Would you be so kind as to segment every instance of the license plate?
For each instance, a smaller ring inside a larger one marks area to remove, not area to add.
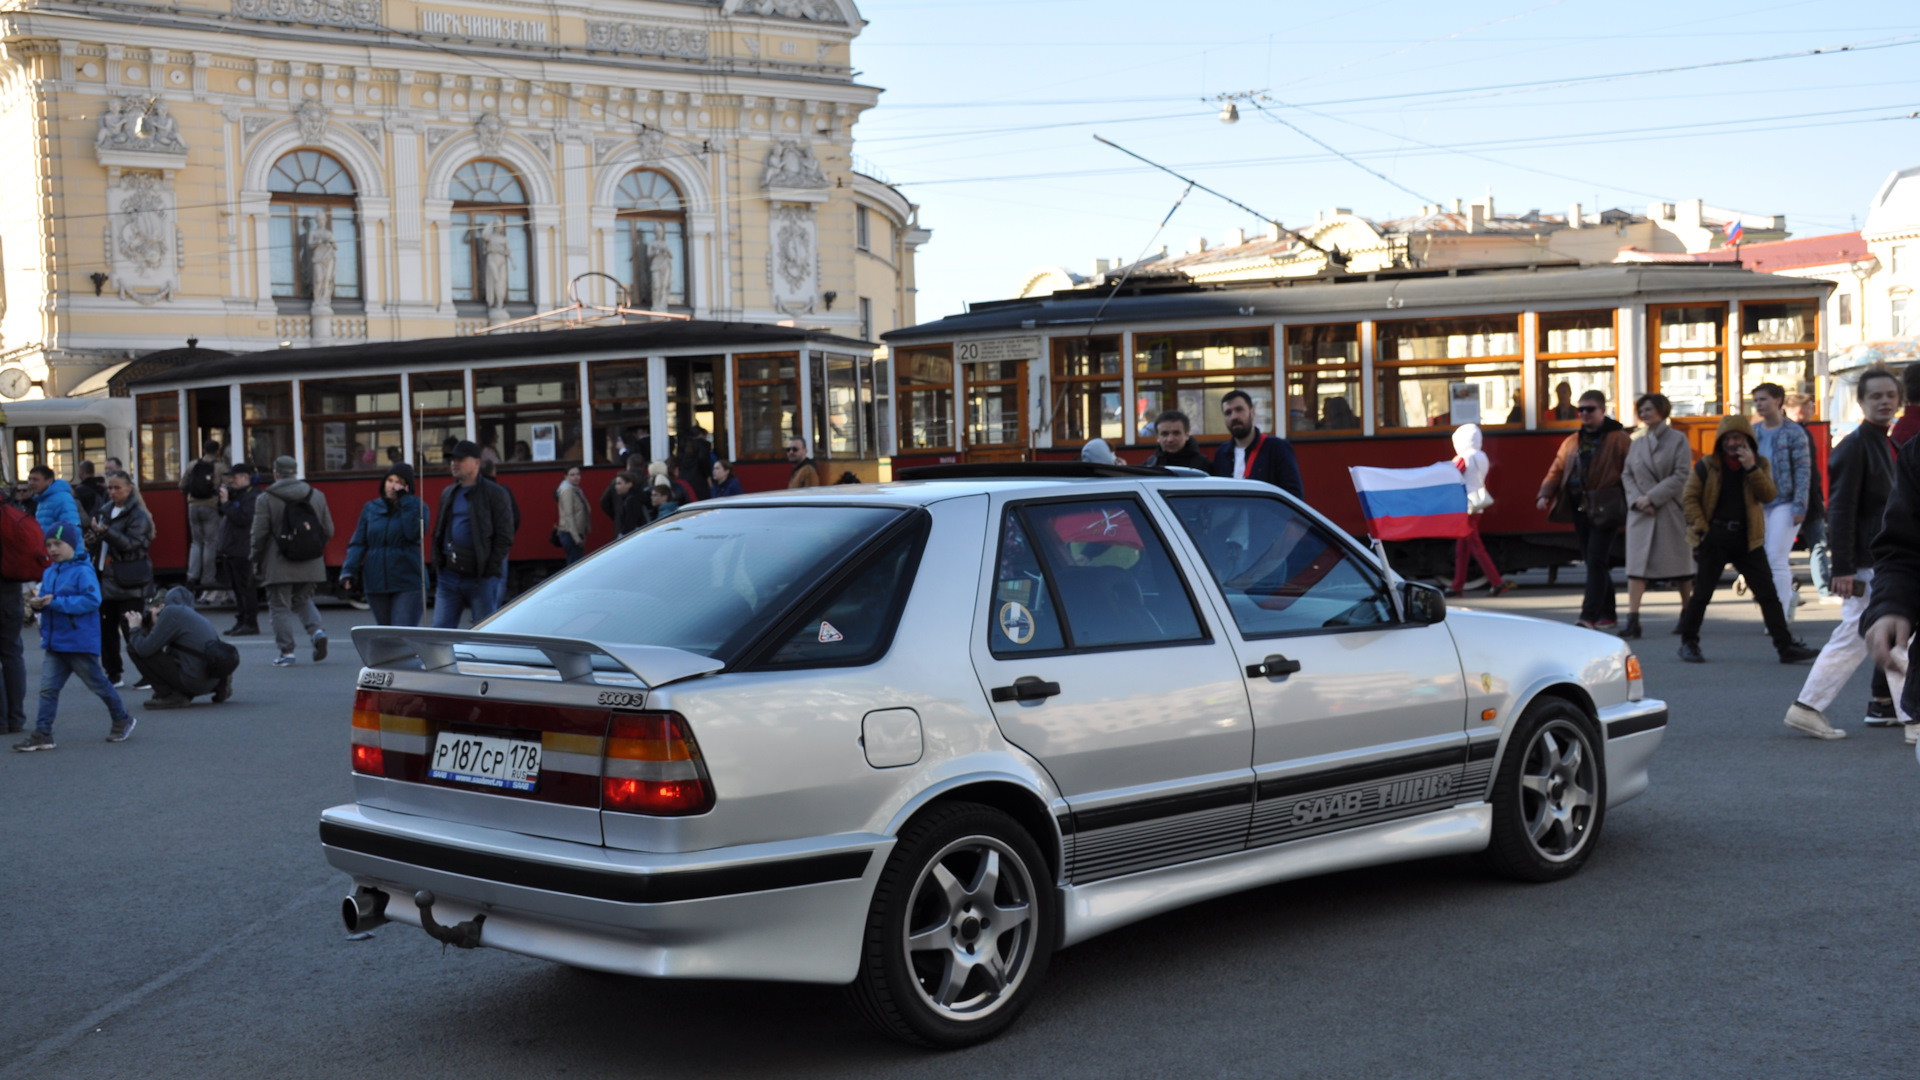
[[[433,778],[505,790],[532,791],[536,788],[539,772],[541,746],[539,742],[441,731],[437,737],[428,773]]]

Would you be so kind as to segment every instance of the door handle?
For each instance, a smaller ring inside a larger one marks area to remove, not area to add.
[[[1302,668],[1301,663],[1278,654],[1266,656],[1261,663],[1247,666],[1246,671],[1249,678],[1282,677],[1299,672]]]
[[[1057,682],[1045,681],[1035,677],[1028,676],[1017,679],[1012,686],[994,687],[991,692],[992,701],[997,702],[1040,700],[1060,694],[1062,690]]]

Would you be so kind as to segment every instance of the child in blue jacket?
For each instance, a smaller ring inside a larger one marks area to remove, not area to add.
[[[86,559],[75,557],[81,530],[63,522],[47,532],[47,549],[53,563],[44,571],[38,594],[30,603],[39,614],[44,658],[41,677],[40,702],[36,730],[13,748],[23,753],[56,748],[51,733],[58,707],[60,693],[71,675],[78,674],[87,687],[107,705],[112,724],[108,742],[124,742],[138,722],[131,716],[105,674],[100,662],[102,593],[96,573]]]

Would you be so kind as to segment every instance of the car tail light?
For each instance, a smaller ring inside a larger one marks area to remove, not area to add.
[[[1641,665],[1636,655],[1628,654],[1625,663],[1625,670],[1628,687],[1628,700],[1635,701],[1642,700],[1644,696],[1644,685]]]
[[[380,744],[381,727],[377,693],[363,689],[356,692],[352,716],[351,747],[351,763],[354,772],[374,776],[385,776],[384,757]]]
[[[703,813],[713,806],[714,792],[697,746],[683,718],[673,714],[615,715],[609,731],[602,784],[603,810],[658,816],[682,816]]]

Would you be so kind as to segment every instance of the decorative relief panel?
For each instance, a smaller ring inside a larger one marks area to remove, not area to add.
[[[172,185],[159,172],[118,171],[110,177],[107,193],[108,219],[103,237],[112,280],[119,296],[148,306],[167,299],[179,288],[179,269],[183,258],[182,241],[176,222],[176,199]]]
[[[452,128],[438,127],[428,127],[426,135],[427,152],[432,153],[446,140],[457,134],[457,130]]]
[[[381,25],[381,12],[379,0],[233,0],[232,11],[236,17],[254,20],[364,29],[378,29]]]
[[[293,112],[303,140],[308,143],[317,145],[323,143],[329,118],[328,110],[316,100],[309,99],[302,102]]]
[[[586,25],[588,47],[592,49],[637,54],[659,55],[690,59],[707,59],[709,37],[705,31],[645,25],[631,22],[588,19]]]
[[[769,222],[770,240],[768,274],[775,307],[786,314],[795,315],[809,313],[813,310],[819,279],[819,261],[817,251],[817,220],[812,206],[781,204],[773,207]]]
[[[794,140],[781,140],[767,153],[761,183],[763,189],[825,189],[831,183],[820,166],[816,156],[809,146]]]
[[[166,102],[162,99],[143,97],[108,97],[99,117],[95,140],[96,152],[143,153],[176,156],[187,154],[187,147],[179,132],[178,120],[171,115]]]
[[[723,15],[744,14],[777,17],[825,23],[844,24],[845,18],[839,5],[833,0],[726,0]]]

